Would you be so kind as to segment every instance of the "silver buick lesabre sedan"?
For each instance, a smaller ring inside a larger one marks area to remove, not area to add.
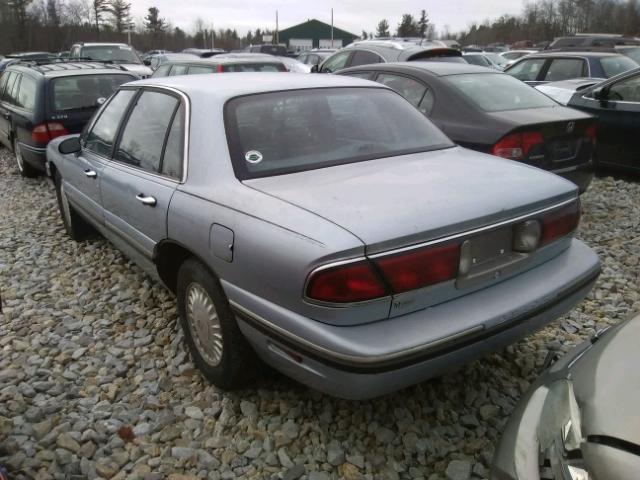
[[[579,222],[580,208],[576,186],[562,178],[531,167],[457,147],[401,96],[382,85],[355,78],[296,74],[247,73],[142,80],[122,86],[99,110],[82,135],[62,138],[48,144],[48,169],[54,180],[65,229],[75,240],[96,229],[175,293],[188,348],[201,372],[218,387],[231,388],[245,384],[260,359],[304,384],[339,397],[357,399],[374,397],[424,380],[508,344],[554,320],[582,300],[594,284],[601,268],[596,254],[573,236]]]

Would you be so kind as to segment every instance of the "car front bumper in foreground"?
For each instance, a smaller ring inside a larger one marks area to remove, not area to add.
[[[394,318],[357,326],[332,326],[301,316],[223,281],[223,287],[237,316],[241,330],[262,359],[285,374],[307,385],[337,397],[353,399],[364,399],[379,396],[428,379],[485,354],[499,349],[543,327],[569,310],[583,299],[591,289],[600,272],[599,258],[589,247],[574,238],[568,248],[552,260],[501,283],[433,307]]]

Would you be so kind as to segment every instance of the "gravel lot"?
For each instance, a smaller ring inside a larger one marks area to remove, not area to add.
[[[77,244],[66,237],[58,214],[53,187],[47,179],[26,180],[18,176],[9,152],[0,149],[0,283],[5,313],[0,317],[0,459],[19,478],[168,478],[173,480],[198,478],[373,479],[415,478],[460,480],[487,477],[493,451],[505,422],[519,397],[538,373],[549,349],[564,351],[606,324],[616,323],[640,307],[640,184],[609,178],[597,179],[582,200],[585,209],[580,236],[599,252],[605,267],[596,288],[579,308],[541,332],[457,372],[374,401],[354,402],[335,399],[309,390],[273,372],[252,389],[227,394],[204,382],[189,360],[177,325],[174,299],[101,238]]]

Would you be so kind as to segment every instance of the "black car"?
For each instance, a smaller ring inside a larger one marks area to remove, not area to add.
[[[403,96],[433,122],[456,143],[464,147],[532,165],[558,174],[576,183],[581,191],[585,191],[593,178],[592,163],[596,130],[595,119],[591,116],[562,106],[536,90],[509,76],[491,69],[465,64],[430,62],[412,62],[369,65],[340,71],[341,74],[373,80],[388,86]]]
[[[599,121],[597,138],[596,165],[615,167],[640,173],[640,144],[637,138],[640,121],[640,69],[636,69],[574,93],[567,105],[574,108],[597,116]]]
[[[546,52],[527,55],[506,68],[504,72],[533,86],[545,83],[583,77],[602,78],[609,78],[624,72],[639,67],[637,63],[629,57],[621,54],[592,51],[579,52],[575,51],[564,51],[560,52]]]
[[[285,65],[275,57],[260,56],[258,58],[236,57],[232,56],[228,57],[215,57],[208,59],[197,59],[189,60],[169,61],[159,66],[152,76],[153,78],[171,76],[214,73],[233,72],[287,72]]]
[[[121,70],[118,66],[99,63],[66,62],[58,60],[51,63],[39,62],[18,62],[10,65],[0,76],[0,142],[14,152],[19,172],[26,177],[31,177],[45,171],[45,148],[50,140],[59,136],[80,132],[98,106],[115,91],[120,84],[138,79],[132,73]]]
[[[245,51],[251,53],[259,53],[268,54],[276,56],[287,56],[288,54],[286,47],[283,45],[264,44],[260,45],[254,45],[247,47]]]
[[[312,67],[312,72],[329,73],[336,72],[345,68],[371,64],[405,61],[433,60],[456,63],[465,63],[459,50],[439,45],[417,45],[417,43],[392,40],[366,40],[353,43],[331,55],[319,65]]]

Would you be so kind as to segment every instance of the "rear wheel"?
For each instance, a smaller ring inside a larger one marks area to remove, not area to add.
[[[217,386],[224,389],[232,389],[241,387],[254,377],[259,364],[255,354],[241,332],[218,279],[210,273],[206,266],[194,258],[190,258],[183,263],[178,271],[177,290],[177,300],[180,319],[188,348],[195,364],[207,379]]]
[[[39,172],[25,161],[21,151],[21,149],[17,139],[14,139],[13,144],[14,155],[19,172],[21,176],[28,178],[32,178],[38,176]]]
[[[64,226],[67,233],[74,241],[81,241],[85,239],[89,236],[94,233],[93,227],[80,216],[70,204],[68,200],[63,182],[59,173],[55,172],[54,178],[56,193],[59,209]]]

